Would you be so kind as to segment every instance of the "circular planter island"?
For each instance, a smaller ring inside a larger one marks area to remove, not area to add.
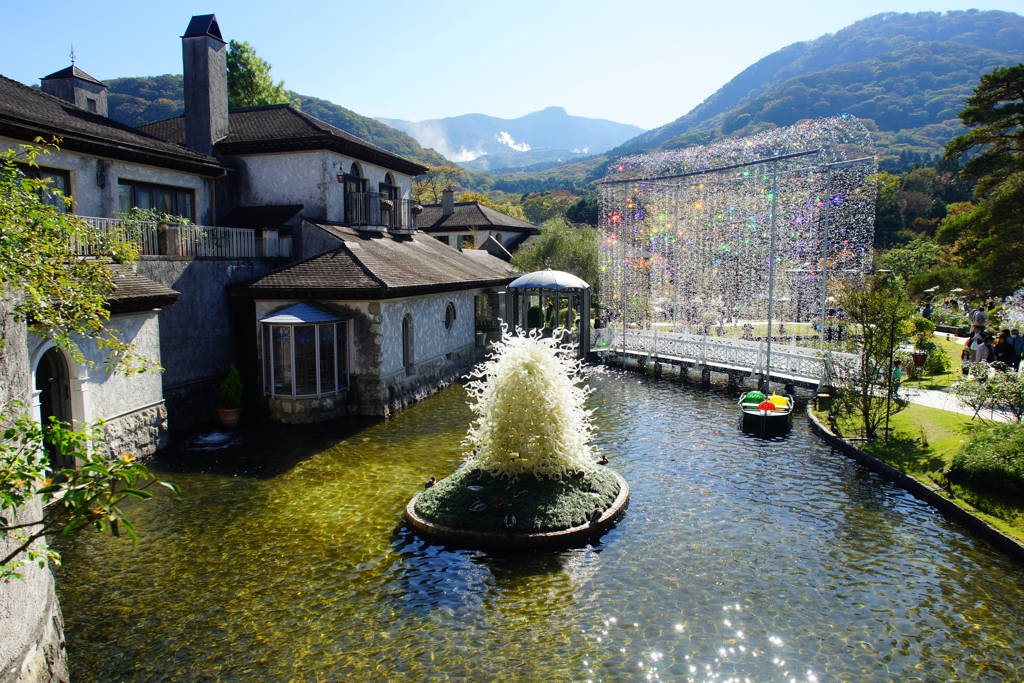
[[[572,547],[602,534],[613,526],[626,510],[629,500],[629,485],[618,473],[605,467],[596,465],[571,477],[560,479],[526,479],[511,483],[506,477],[497,478],[475,469],[464,468],[417,494],[407,505],[405,515],[410,524],[422,534],[436,540],[465,546],[522,550]]]

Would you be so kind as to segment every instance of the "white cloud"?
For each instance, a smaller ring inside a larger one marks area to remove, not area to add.
[[[495,135],[495,139],[513,149],[522,152],[529,151],[532,147],[527,143],[516,143],[509,133],[504,131]]]
[[[442,127],[433,122],[408,122],[402,127],[405,131],[419,142],[423,148],[432,148],[447,158],[456,162],[470,161],[484,154],[483,150],[469,150],[464,146],[460,146],[457,150],[453,148]]]

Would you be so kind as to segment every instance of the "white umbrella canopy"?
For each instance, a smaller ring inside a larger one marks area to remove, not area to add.
[[[508,285],[509,289],[536,289],[569,290],[573,289],[582,290],[591,288],[588,283],[574,275],[561,271],[547,269],[523,275]]]

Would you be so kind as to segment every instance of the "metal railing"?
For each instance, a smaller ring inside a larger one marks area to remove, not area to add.
[[[191,224],[184,225],[79,216],[83,220],[89,222],[96,232],[96,240],[85,243],[79,242],[74,245],[75,253],[82,256],[104,256],[104,245],[108,240],[129,241],[138,244],[141,255],[148,256],[164,255],[175,256],[256,257],[257,253],[255,231],[251,229],[203,226]]]
[[[411,231],[416,229],[415,215],[411,212],[415,202],[409,199],[391,199],[386,194],[378,192],[358,192],[345,194],[345,222],[350,226],[383,227],[389,230],[404,231]]]
[[[756,374],[811,379],[821,379],[825,374],[827,365],[838,361],[857,365],[858,357],[852,354],[839,353],[778,342],[772,344],[769,369],[767,342],[682,333],[670,333],[653,330],[627,330],[624,339],[622,328],[603,328],[592,331],[592,349],[598,351],[625,352],[653,360],[676,360],[724,370],[741,370]]]

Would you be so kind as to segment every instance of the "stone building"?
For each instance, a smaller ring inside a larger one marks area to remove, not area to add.
[[[442,242],[458,249],[469,248],[483,248],[488,238],[502,248],[492,251],[492,255],[504,258],[506,254],[512,254],[531,237],[539,234],[539,229],[531,223],[510,216],[475,202],[455,202],[453,190],[445,190],[442,194],[442,203],[425,205],[417,223],[418,228]]]
[[[314,256],[284,267],[253,282],[232,288],[233,295],[253,300],[263,389],[273,419],[289,422],[321,421],[345,414],[386,415],[430,394],[465,372],[478,360],[477,329],[490,321],[477,320],[477,310],[489,310],[484,301],[495,298],[517,274],[505,262],[484,254],[468,256],[420,233],[402,234],[369,231],[324,221],[305,221],[306,240],[322,249]]]

